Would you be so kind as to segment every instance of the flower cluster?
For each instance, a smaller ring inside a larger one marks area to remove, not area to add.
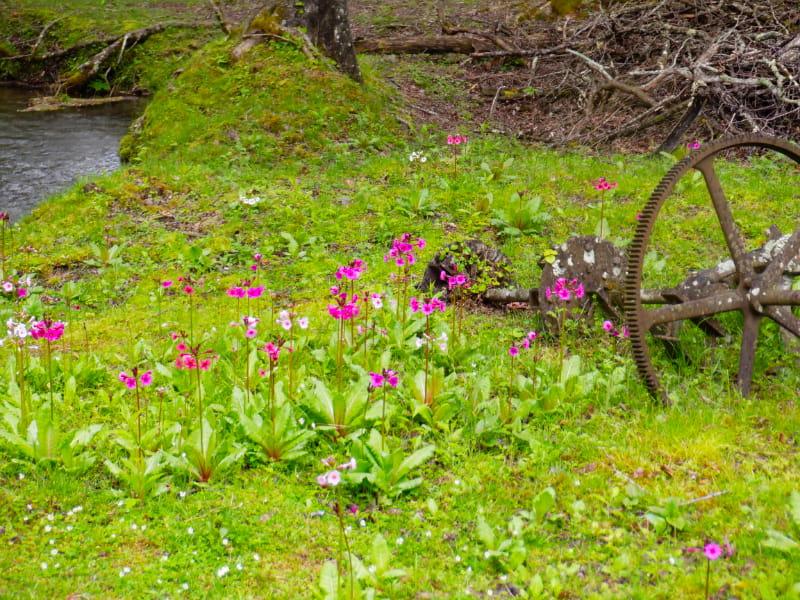
[[[447,141],[448,145],[458,145],[462,143],[467,143],[468,139],[467,136],[464,136],[457,134],[453,135],[447,135]]]
[[[461,287],[466,288],[471,285],[466,274],[464,273],[459,273],[456,266],[454,265],[456,271],[456,275],[451,275],[442,269],[440,275],[440,280],[445,281],[446,279],[448,286],[448,291]]]
[[[174,363],[179,370],[193,370],[197,369],[202,370],[209,370],[213,359],[218,357],[212,350],[200,351],[200,346],[191,347],[182,339],[175,345],[179,353]],[[180,338],[185,338],[185,334],[172,333],[171,336],[174,341]]]
[[[357,280],[365,270],[365,265],[363,261],[359,259],[355,259],[347,266],[340,266],[335,273],[336,279],[341,280],[344,278],[351,280]]]
[[[11,294],[19,298],[23,298],[29,295],[28,289],[31,285],[31,281],[30,277],[25,278],[14,282],[14,279],[8,278],[0,283],[0,290],[7,294]]]
[[[709,561],[713,561],[722,558],[728,558],[734,554],[734,549],[726,537],[722,545],[714,542],[706,542],[702,548],[694,547],[690,547],[684,548],[688,552],[702,552]]]
[[[227,290],[226,293],[229,297],[236,298],[252,298],[252,299],[261,297],[264,291],[264,286],[248,287],[246,283],[242,286],[236,286]]]
[[[561,300],[565,302],[569,301],[573,295],[578,299],[583,298],[585,292],[582,284],[578,283],[577,279],[569,280],[565,278],[558,278],[553,287],[548,286],[545,291],[546,300],[550,300],[553,295],[557,296]]]
[[[440,336],[435,338],[425,333],[422,337],[416,337],[415,342],[416,348],[419,348],[431,342],[438,345],[442,352],[446,352],[447,348],[448,336],[446,332],[442,332]]]
[[[48,319],[34,322],[30,331],[31,336],[34,339],[44,339],[51,342],[54,342],[60,339],[64,334],[65,323],[58,321],[52,321]]]
[[[620,337],[627,338],[629,335],[629,331],[627,327],[623,327],[621,331],[615,327],[613,322],[609,320],[605,320],[603,323],[603,329],[609,333],[613,337]]]
[[[410,309],[415,313],[420,311],[427,316],[438,310],[443,313],[446,307],[445,302],[435,297],[428,300],[423,299],[421,300],[415,297],[412,297],[409,302]]]
[[[130,389],[135,389],[140,384],[145,387],[151,385],[153,380],[152,371],[148,370],[139,377],[138,376],[138,368],[134,367],[130,376],[124,372],[120,372],[118,379]]]
[[[389,369],[383,369],[381,373],[374,372],[370,372],[370,388],[380,388],[386,385],[390,387],[396,387],[399,383],[399,377],[397,372]]]
[[[357,463],[355,458],[350,458],[349,462],[335,466],[335,461],[332,456],[322,460],[321,462],[328,467],[335,467],[316,478],[317,483],[323,488],[337,487],[341,482],[341,470],[355,470]]]
[[[177,277],[177,281],[183,283],[182,291],[188,295],[193,295],[196,290],[196,286],[203,286],[203,280],[194,280],[192,277],[184,276]]]
[[[30,336],[31,333],[26,323],[21,321],[16,321],[10,317],[6,322],[7,334],[7,340],[15,341],[19,344],[23,343],[23,340]],[[29,319],[29,324],[33,319]]]
[[[329,289],[337,304],[328,304],[328,313],[336,319],[347,320],[355,318],[359,314],[360,308],[358,304],[359,294],[353,294],[351,299],[346,292],[342,292],[338,286],[334,286]]]
[[[397,266],[412,265],[417,261],[413,251],[415,246],[419,249],[423,249],[426,243],[424,239],[420,238],[413,239],[410,233],[403,233],[400,238],[395,238],[391,249],[388,254],[384,255],[384,261],[388,263],[393,260]]]
[[[298,317],[295,313],[285,310],[279,311],[277,322],[285,330],[289,331],[295,325],[304,330],[308,328],[309,322],[309,317]]]
[[[513,357],[519,355],[520,348],[525,349],[529,349],[532,341],[536,340],[538,335],[536,331],[530,331],[522,341],[521,343],[513,345],[509,347],[509,354]]]
[[[263,254],[259,253],[255,253],[253,257],[255,262],[250,266],[251,271],[257,271],[260,269],[264,268],[272,262],[264,258]]]
[[[424,163],[427,161],[427,157],[421,152],[415,151],[410,154],[409,158],[409,162],[415,162]]]
[[[257,334],[256,326],[260,319],[250,316],[244,316],[241,323],[245,329],[245,336],[248,338],[254,338]],[[229,325],[234,326],[239,326],[239,323],[233,322]]]
[[[603,191],[609,190],[617,187],[617,182],[613,182],[607,181],[605,177],[600,177],[600,178],[592,182],[593,185],[596,190]]]
[[[262,350],[266,352],[271,362],[276,362],[280,356],[281,348],[282,344],[277,344],[273,342],[267,342]]]

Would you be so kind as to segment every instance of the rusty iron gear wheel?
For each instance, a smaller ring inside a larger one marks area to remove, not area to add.
[[[796,279],[800,252],[800,212],[792,210],[788,204],[783,207],[783,218],[790,221],[787,235],[775,234],[777,241],[766,254],[763,247],[751,251],[742,232],[742,214],[734,212],[719,177],[713,160],[721,155],[762,150],[776,152],[800,164],[800,147],[784,139],[755,134],[720,139],[694,150],[670,169],[657,186],[640,214],[633,241],[629,248],[624,305],[634,359],[639,373],[649,390],[665,402],[669,401],[650,356],[657,338],[670,338],[660,334],[664,329],[690,319],[709,334],[724,335],[715,315],[731,312],[741,312],[741,342],[736,383],[743,397],[750,393],[760,322],[764,316],[777,323],[796,342],[800,335],[800,320],[791,308],[800,305],[800,291],[792,290],[791,279],[787,285],[787,272]],[[721,231],[722,247],[726,259],[723,265],[703,272],[716,274],[727,269],[725,280],[691,275],[676,287],[646,290],[643,285],[643,271],[657,219],[666,201],[674,197],[675,186],[693,170],[700,172],[711,203],[708,213]],[[799,187],[786,189],[787,201],[797,197]]]

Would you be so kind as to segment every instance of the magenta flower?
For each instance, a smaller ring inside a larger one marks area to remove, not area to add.
[[[247,329],[245,333],[245,336],[250,339],[255,338],[257,334],[257,330],[253,329]]]
[[[45,339],[50,342],[54,342],[59,340],[63,336],[65,323],[58,321],[52,321],[48,319],[47,319],[33,323],[30,333],[33,339]]]
[[[246,294],[248,298],[258,298],[262,296],[264,289],[262,285],[257,287],[251,287],[247,289]]]
[[[605,179],[605,177],[601,177],[593,182],[593,186],[600,191],[604,191],[612,189],[617,187],[617,182],[610,182]]]
[[[195,292],[195,288],[194,287],[190,285],[185,285],[187,286],[184,286],[183,290],[187,295],[191,295]]]
[[[168,288],[172,287],[173,283],[173,281],[171,280],[165,280],[161,282],[162,289],[163,288]]]
[[[380,373],[370,372],[370,387],[375,388],[379,388],[383,386],[384,382],[384,376]]]
[[[140,381],[143,386],[148,386],[152,384],[153,378],[152,371],[148,370],[141,376]]]
[[[613,329],[613,323],[609,320],[605,320],[603,323],[603,329],[608,332],[611,332]]]
[[[359,259],[355,259],[347,266],[340,266],[335,273],[335,277],[340,280],[344,278],[351,280],[355,280],[359,278],[365,269],[363,261]]]
[[[519,353],[519,349],[515,346],[511,346],[509,349],[509,354],[513,357],[518,355]]]
[[[245,298],[245,290],[241,287],[236,286],[227,290],[226,293],[229,297],[238,298]]]
[[[711,561],[716,560],[722,556],[723,551],[720,545],[715,543],[708,543],[704,545],[703,551],[707,559]]]

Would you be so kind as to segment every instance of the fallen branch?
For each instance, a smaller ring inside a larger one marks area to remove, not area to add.
[[[60,91],[68,92],[83,88],[117,52],[123,53],[129,42],[131,46],[154,34],[173,27],[199,27],[197,23],[175,22],[161,22],[132,31],[115,37],[106,47],[80,66],[72,73],[60,82]],[[91,42],[84,42],[84,46],[93,44]]]

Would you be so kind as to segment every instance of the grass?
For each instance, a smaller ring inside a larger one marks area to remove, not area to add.
[[[259,47],[237,64],[228,60],[230,44],[217,39],[193,54],[169,89],[161,86],[147,110],[141,130],[123,144],[130,163],[117,173],[92,179],[92,192],[80,185],[43,205],[13,229],[15,251],[4,264],[10,273],[33,276],[28,300],[0,299],[4,320],[18,310],[69,322],[56,347],[54,373],[58,433],[67,436],[101,425],[89,442],[32,460],[17,437],[21,378],[35,409],[47,407],[49,378],[39,349],[30,347],[23,378],[15,371],[19,358],[7,341],[0,349],[0,597],[343,598],[350,595],[344,565],[340,583],[324,576],[341,555],[336,503],[358,508],[343,514],[364,598],[465,598],[520,595],[533,598],[703,598],[706,560],[684,549],[729,538],[737,552],[711,564],[711,588],[718,598],[795,598],[800,596],[797,435],[797,376],[786,358],[767,354],[752,400],[731,392],[730,365],[716,352],[664,375],[677,394],[671,407],[654,403],[638,380],[625,345],[610,340],[597,322],[587,329],[574,328],[562,342],[541,334],[532,350],[521,353],[511,391],[509,346],[543,323],[533,312],[468,310],[461,340],[452,335],[449,312],[433,315],[433,336],[450,332],[447,352],[431,346],[429,366],[416,342],[426,319],[390,309],[403,295],[389,277],[397,268],[383,259],[395,238],[408,231],[427,240],[409,274],[415,281],[436,251],[454,240],[477,236],[510,255],[519,286],[538,286],[538,257],[571,234],[593,234],[600,211],[591,182],[601,176],[619,183],[604,211],[616,242],[630,239],[638,210],[670,163],[664,159],[551,151],[472,131],[454,174],[445,132],[410,136],[368,64],[366,90],[324,69],[310,69],[303,56],[283,44]],[[359,258],[368,265],[354,290],[386,294],[384,309],[370,309],[377,328],[388,331],[363,345],[327,313],[337,268]],[[747,205],[781,195],[795,174],[788,165],[760,158],[755,167],[730,165]],[[515,202],[512,194],[528,190],[551,216],[537,233],[503,234],[492,211]],[[709,225],[681,218],[698,199],[689,190],[679,198],[673,224],[696,227],[699,237],[664,236],[668,272],[687,267],[673,258],[701,247]],[[175,369],[175,332],[191,330],[218,356],[209,372]],[[155,383],[139,390],[147,397],[145,441],[138,441],[135,396],[117,377],[152,369]],[[337,488],[325,491],[314,482],[329,455],[342,462],[358,453],[358,468]],[[199,433],[214,431],[218,446],[207,482],[191,471]],[[259,347],[291,334],[295,353],[278,357],[274,389],[256,370],[272,368]],[[370,371],[400,370],[400,386],[387,390],[388,424],[380,391],[368,388]],[[271,420],[289,442],[279,462],[265,455]],[[136,485],[137,449],[160,460],[143,488]],[[238,285],[264,284],[269,293],[247,304],[225,294]],[[309,330],[284,330],[275,321],[280,309],[310,317]],[[231,323],[249,313],[262,318],[252,347]],[[406,201],[424,189],[437,207],[427,210]],[[201,425],[194,375],[200,373],[206,423]],[[177,276],[198,280],[191,304]],[[560,343],[567,346],[573,373],[562,370]],[[428,161],[412,169],[410,151],[423,151]],[[284,423],[270,414],[274,405],[292,416]],[[530,387],[534,352],[539,386]],[[270,261],[251,271],[257,252]],[[386,430],[386,446],[368,443]],[[245,383],[245,359],[255,383]],[[50,424],[37,412],[37,428]]]

